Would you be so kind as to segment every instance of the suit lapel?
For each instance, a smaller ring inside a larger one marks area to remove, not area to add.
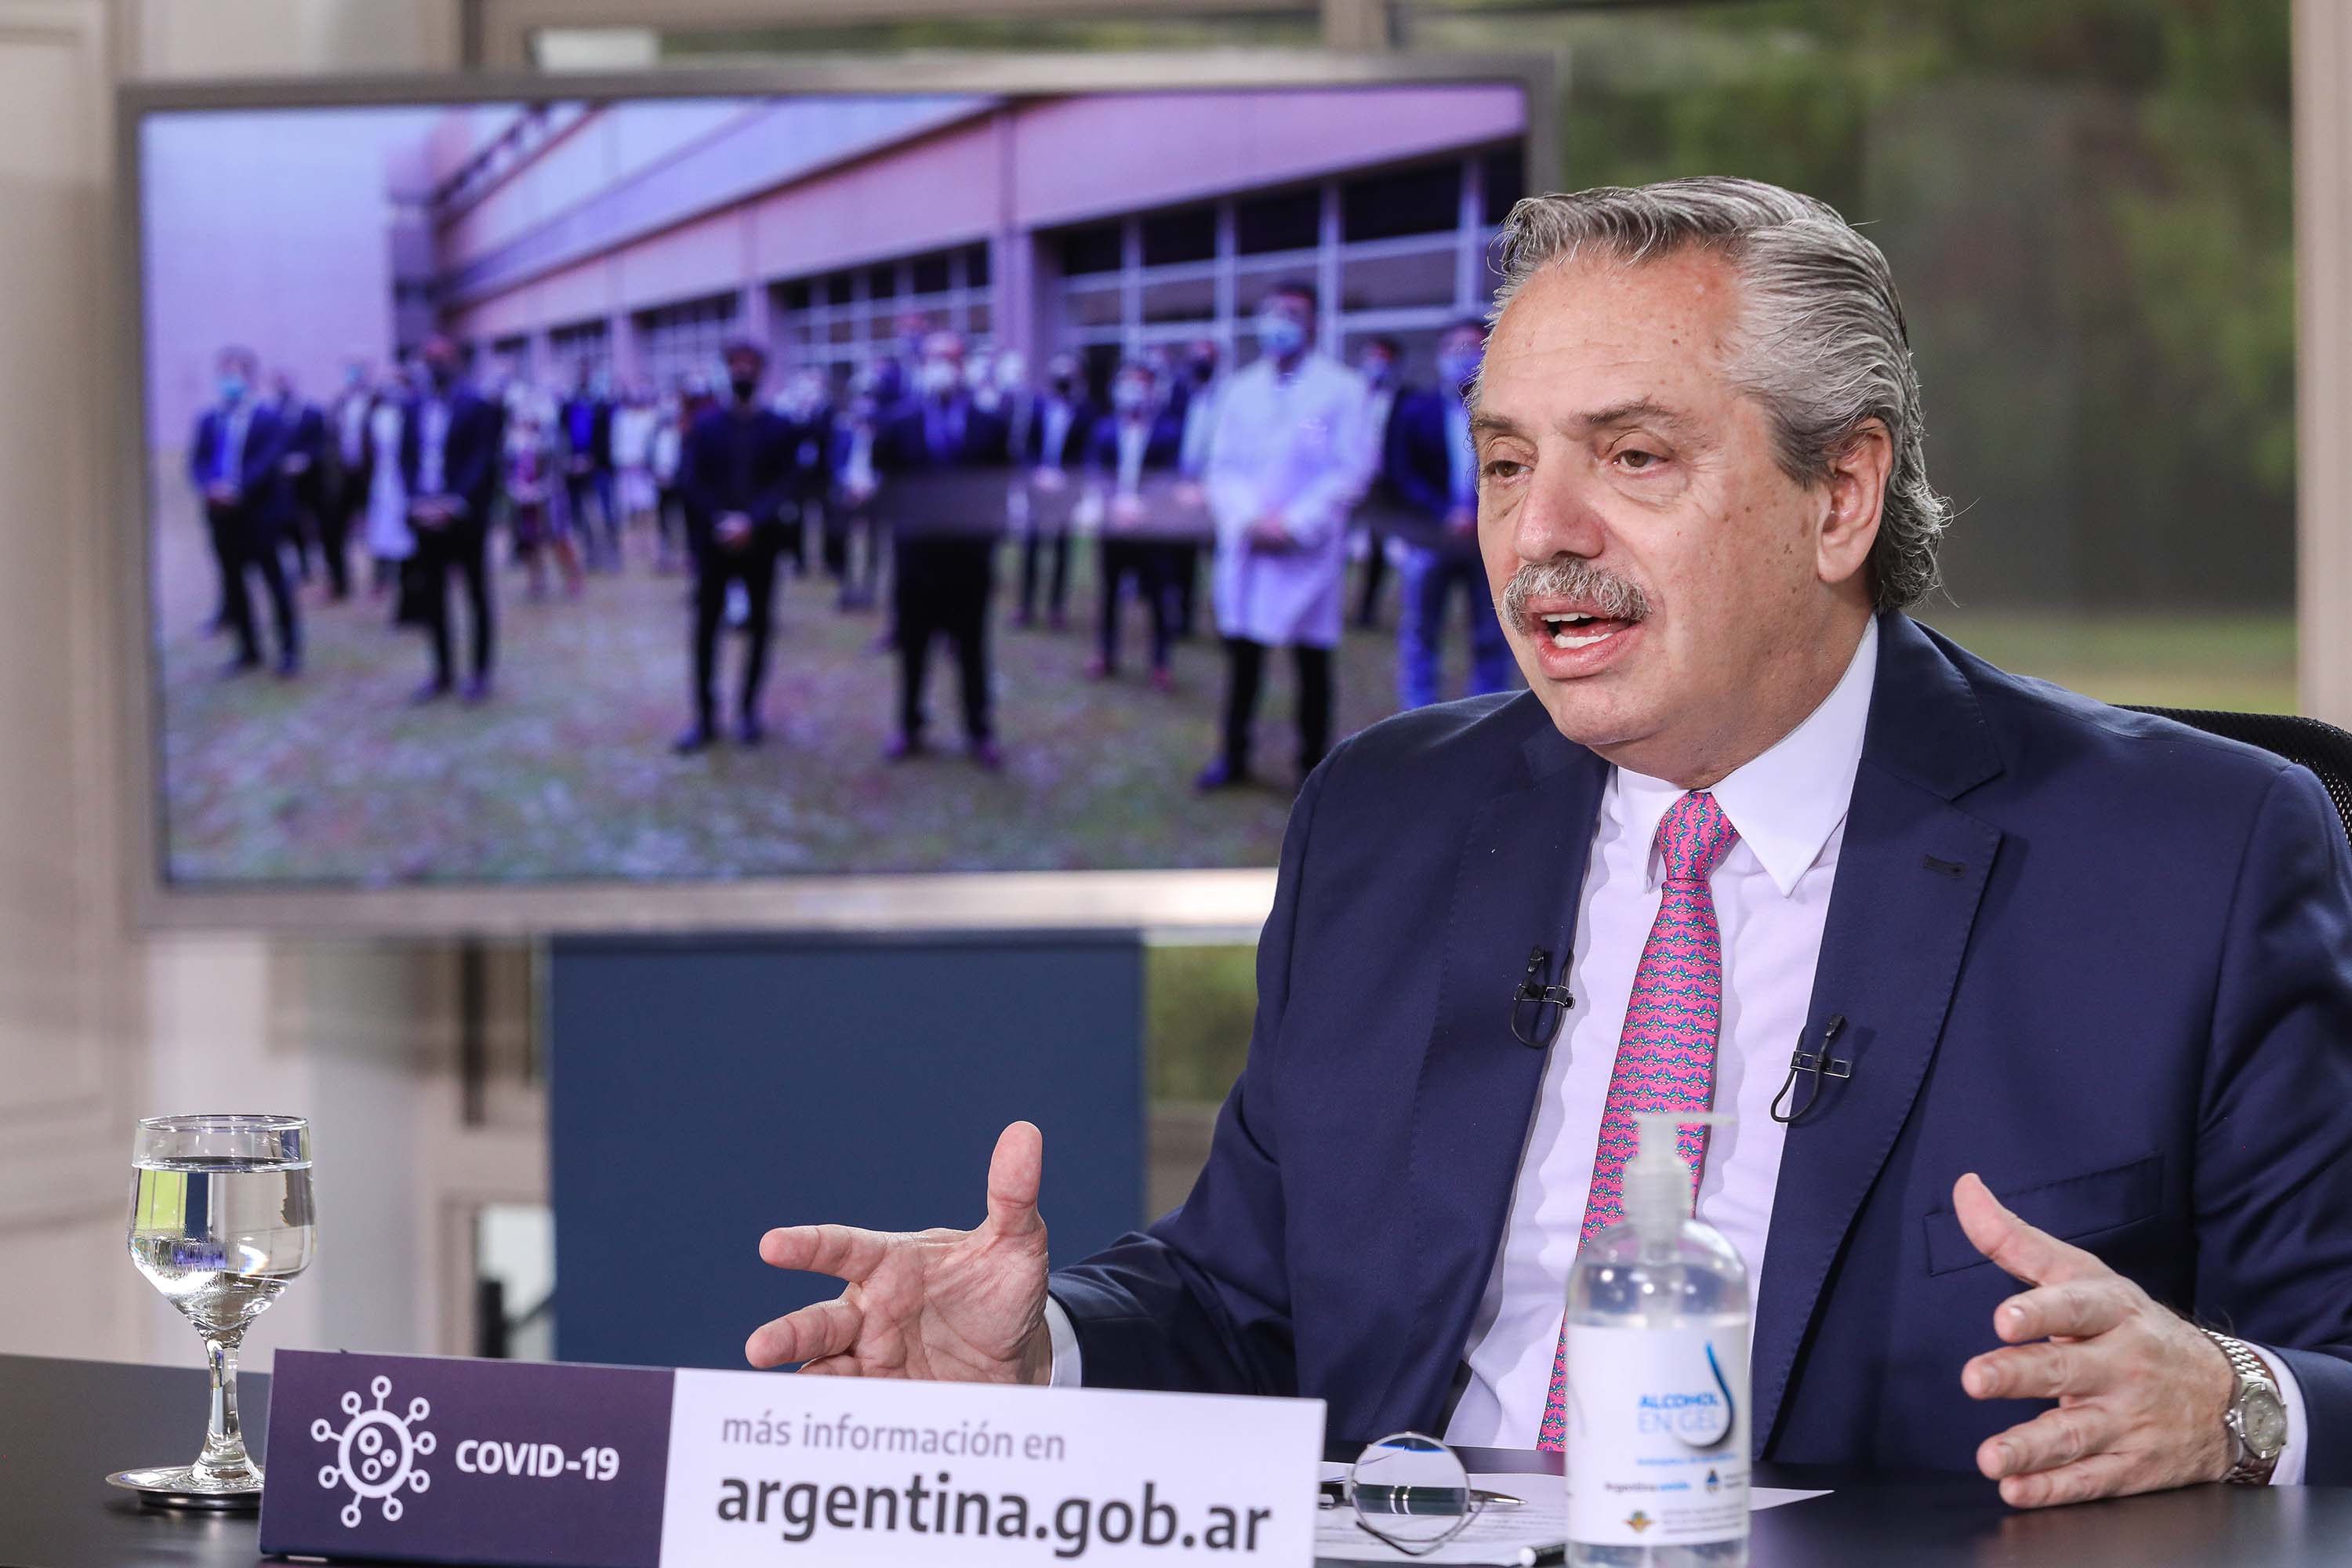
[[[1551,977],[1565,982],[1580,893],[1607,769],[1599,758],[1560,737],[1538,704],[1522,697],[1540,726],[1521,748],[1533,778],[1487,803],[1465,833],[1448,916],[1438,1004],[1415,1088],[1410,1184],[1420,1292],[1412,1337],[1392,1358],[1391,1384],[1375,1405],[1384,1422],[1433,1426],[1444,1411],[1459,1347],[1464,1345],[1499,1246],[1549,1050],[1523,1045],[1513,1034],[1508,1001],[1538,945],[1550,953]],[[1417,1354],[1421,1347],[1447,1347],[1448,1354]]]
[[[2000,770],[1971,691],[1951,662],[1906,617],[1883,616],[1879,669],[1816,972],[1805,1041],[1817,1044],[1831,1016],[1847,1018],[1837,1054],[1853,1062],[1852,1078],[1827,1083],[1818,1109],[1789,1131],[1780,1169],[1759,1290],[1752,1360],[1758,1452],[1769,1452],[1790,1379],[1847,1235],[1906,1122],[1936,1050],[2000,833],[1950,802]]]

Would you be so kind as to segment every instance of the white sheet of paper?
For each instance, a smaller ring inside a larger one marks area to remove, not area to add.
[[[1565,1539],[1567,1500],[1557,1477],[1518,1474],[1473,1474],[1472,1487],[1521,1498],[1522,1506],[1485,1509],[1458,1536],[1435,1552],[1412,1557],[1374,1538],[1359,1526],[1353,1509],[1345,1505],[1318,1511],[1315,1551],[1318,1558],[1349,1562],[1451,1564],[1489,1564],[1515,1563],[1520,1549],[1551,1546]],[[1829,1494],[1825,1491],[1754,1487],[1750,1492],[1750,1513]],[[1323,1479],[1344,1479],[1349,1466],[1326,1462],[1320,1474]]]

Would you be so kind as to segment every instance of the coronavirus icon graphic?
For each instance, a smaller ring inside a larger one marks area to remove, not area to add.
[[[379,1373],[370,1384],[375,1405],[368,1408],[356,1390],[344,1394],[340,1404],[351,1421],[339,1431],[323,1417],[313,1420],[311,1433],[314,1441],[338,1444],[334,1463],[321,1466],[319,1474],[320,1487],[331,1491],[348,1486],[354,1495],[340,1513],[342,1525],[354,1529],[361,1522],[364,1500],[380,1499],[383,1518],[388,1522],[400,1520],[404,1506],[398,1493],[404,1489],[421,1495],[428,1489],[430,1479],[416,1461],[435,1452],[436,1436],[420,1428],[430,1414],[429,1403],[420,1395],[410,1400],[405,1418],[385,1407],[393,1387],[390,1377]]]

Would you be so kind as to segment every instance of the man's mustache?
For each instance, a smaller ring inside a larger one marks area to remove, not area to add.
[[[1501,598],[1503,617],[1507,625],[1524,626],[1533,599],[1557,597],[1572,599],[1603,617],[1632,622],[1645,619],[1652,611],[1647,595],[1638,584],[1599,567],[1582,557],[1562,553],[1546,562],[1524,564],[1508,583]]]

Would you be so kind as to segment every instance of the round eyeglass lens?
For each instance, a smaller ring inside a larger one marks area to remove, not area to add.
[[[1468,1474],[1461,1459],[1441,1441],[1420,1434],[1403,1433],[1381,1439],[1367,1447],[1356,1461],[1351,1476],[1351,1499],[1360,1520],[1370,1531],[1402,1550],[1433,1548],[1460,1532],[1475,1510]]]

